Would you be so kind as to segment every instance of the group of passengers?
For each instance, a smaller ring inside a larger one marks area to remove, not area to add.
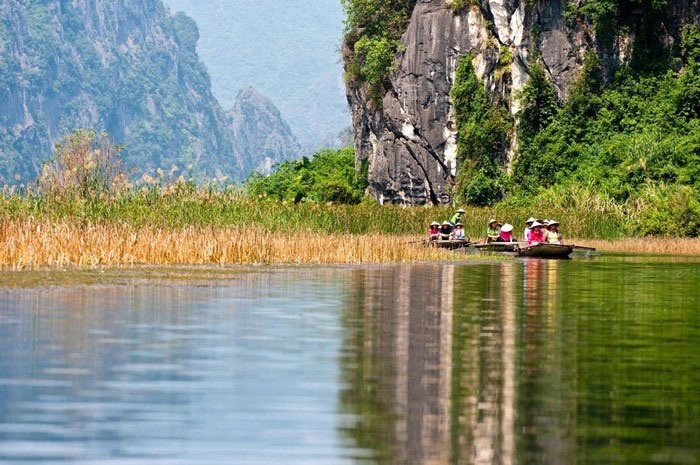
[[[526,221],[526,225],[523,236],[523,241],[531,245],[542,243],[557,244],[563,244],[563,239],[559,229],[559,222],[552,220],[539,220],[532,217]],[[465,211],[461,208],[455,214],[450,221],[443,222],[441,226],[437,221],[430,224],[429,235],[430,240],[467,240],[461,219]],[[514,226],[507,223],[503,225],[493,218],[489,220],[487,228],[487,243],[498,242],[506,243],[511,242],[519,242],[513,233]]]
[[[539,220],[531,217],[526,221],[526,225],[523,235],[523,240],[530,245],[542,243],[556,244],[560,245],[563,244],[563,238],[559,230],[559,222],[555,220]],[[518,241],[512,235],[513,226],[509,224],[501,226],[497,220],[493,219],[489,221],[488,232],[488,242],[514,242]],[[504,236],[504,230],[507,234]]]

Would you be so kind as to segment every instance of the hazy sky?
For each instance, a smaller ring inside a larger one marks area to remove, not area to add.
[[[239,90],[244,87],[253,86],[266,95],[278,106],[298,137],[305,142],[317,141],[328,135],[334,135],[351,124],[344,93],[343,74],[339,50],[343,29],[343,12],[339,0],[163,0],[172,12],[183,11],[196,20],[200,30],[199,54],[211,73],[214,93],[226,110],[231,107]]]

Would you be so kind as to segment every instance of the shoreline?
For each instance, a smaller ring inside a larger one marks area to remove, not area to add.
[[[18,220],[3,222],[0,232],[0,270],[54,270],[64,268],[77,269],[128,266],[212,265],[217,266],[244,265],[358,265],[431,262],[489,261],[500,257],[456,253],[441,249],[422,247],[419,241],[425,238],[421,235],[327,233],[302,231],[292,232],[273,232],[253,226],[191,226],[180,228],[162,228],[124,224],[85,224],[75,221]],[[700,239],[629,238],[618,240],[571,239],[568,243],[597,248],[598,252],[609,253],[700,256]]]
[[[674,256],[700,256],[700,238],[662,238],[649,237],[645,238],[627,238],[615,240],[580,239],[569,241],[578,245],[596,248],[598,252],[630,254],[645,255]]]

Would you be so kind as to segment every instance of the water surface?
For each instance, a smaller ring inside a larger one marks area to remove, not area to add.
[[[700,263],[696,260],[599,257],[566,261],[511,261],[490,264],[258,269],[177,269],[107,270],[100,272],[2,274],[0,282],[0,463],[171,464],[412,464],[445,463],[484,464],[619,464],[700,463]]]

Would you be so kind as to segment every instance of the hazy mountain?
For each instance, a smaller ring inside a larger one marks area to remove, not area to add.
[[[197,21],[201,34],[198,50],[212,77],[213,91],[225,107],[232,105],[240,89],[253,85],[277,105],[299,139],[306,145],[316,146],[336,142],[335,136],[351,124],[344,92],[343,74],[339,51],[343,29],[343,13],[339,0],[239,0],[164,0],[173,11],[182,10]]]
[[[107,131],[114,140],[126,147],[124,154],[128,164],[143,170],[191,164],[200,175],[226,175],[239,179],[271,155],[267,152],[259,154],[245,145],[249,142],[259,147],[259,141],[237,141],[235,125],[257,125],[252,122],[234,121],[225,113],[212,93],[209,76],[195,51],[199,34],[196,23],[182,13],[171,16],[160,0],[117,0],[108,2],[93,0],[74,2],[55,0],[32,1],[0,0],[0,160],[0,182],[14,182],[16,176],[26,180],[35,176],[43,160],[49,157],[56,140],[76,128],[87,127]],[[281,144],[291,140],[292,149],[284,148],[284,156],[292,156],[296,143],[288,131],[278,139]],[[266,102],[263,109],[268,116],[267,127],[286,127],[280,119],[271,123],[269,106]]]
[[[268,98],[262,95],[253,88],[247,88],[240,91],[231,110],[227,113],[232,129],[237,151],[244,159],[252,161],[250,165],[246,167],[248,172],[252,171],[269,172],[276,163],[295,158],[300,154],[300,147],[292,133],[290,127],[282,118],[279,111]]]

